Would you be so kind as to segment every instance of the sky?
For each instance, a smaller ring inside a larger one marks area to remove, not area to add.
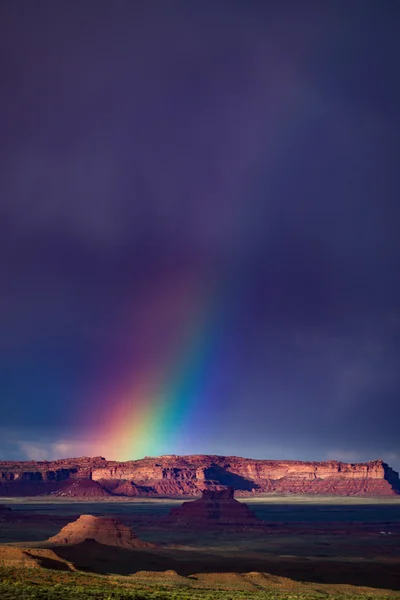
[[[147,455],[205,453],[272,459],[364,461],[381,458],[400,471],[399,421],[400,417],[400,168],[400,81],[398,75],[400,4],[394,0],[276,2],[221,0],[108,2],[1,0],[0,7],[0,460],[46,459],[97,455],[123,460]]]

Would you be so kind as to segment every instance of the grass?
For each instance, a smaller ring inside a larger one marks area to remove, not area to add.
[[[322,586],[318,589],[307,584],[302,584],[302,589],[270,590],[263,589],[252,591],[234,590],[223,590],[191,587],[190,580],[187,586],[173,583],[165,585],[157,583],[157,573],[145,583],[133,581],[128,577],[107,576],[78,572],[55,572],[50,570],[0,566],[0,600],[178,600],[339,600],[389,600],[400,599],[400,593],[362,588],[350,588],[342,585],[340,589],[329,590],[329,586]]]
[[[400,592],[343,585],[294,582],[290,578],[275,584],[273,579],[285,579],[271,576],[267,582],[254,578],[251,584],[248,576],[218,580],[218,575],[205,577],[169,577],[155,572],[141,576],[139,572],[132,576],[110,575],[101,575],[79,571],[57,571],[44,568],[30,568],[0,564],[0,600],[227,600],[353,600],[400,600]],[[381,521],[398,521],[400,517],[400,497],[395,499],[296,497],[269,496],[242,499],[268,521],[307,521],[314,523],[321,521],[337,520],[341,522],[361,520],[370,523]],[[248,552],[269,552],[276,555],[286,553],[287,547],[301,556],[304,552],[309,553],[322,541],[324,548],[315,550],[327,554],[340,552],[341,556],[353,555],[353,545],[360,543],[351,536],[334,539],[334,546],[329,550],[325,536],[299,535],[292,533],[289,537],[272,535],[256,537],[252,534],[251,543],[243,536],[218,536],[217,542],[206,531],[201,541],[202,546],[225,555],[227,551],[246,556]],[[89,503],[85,501],[84,513],[113,514],[132,516],[146,514],[150,516],[163,515],[173,505],[180,504],[182,500],[159,499],[145,500],[115,500],[111,501]],[[20,499],[14,501],[8,498],[4,502],[15,509],[30,510],[34,513],[45,513],[57,516],[82,512],[81,502],[61,499]],[[370,554],[379,550],[379,554],[391,556],[386,546],[392,544],[394,536],[382,539],[373,537],[362,539],[363,553]],[[41,524],[38,529],[32,529],[29,534],[44,539],[56,531],[41,532]],[[162,532],[145,528],[144,540],[154,535],[158,542]],[[168,530],[165,534],[165,542],[175,542],[175,533]],[[19,535],[21,539],[27,537],[26,525]],[[137,529],[141,536],[143,527],[138,519]],[[199,540],[194,540],[194,550],[199,551]],[[185,533],[176,533],[183,539]],[[12,534],[5,529],[3,535]],[[184,540],[188,544],[192,540]]]
[[[138,590],[105,590],[100,587],[86,588],[78,586],[66,586],[56,585],[52,587],[24,585],[15,583],[11,585],[0,584],[0,593],[2,600],[13,600],[17,599],[30,600],[322,600],[342,600],[356,597],[365,600],[376,600],[376,596],[366,595],[348,596],[338,595],[333,596],[321,593],[314,594],[304,593],[299,594],[295,593],[259,592],[235,592],[206,590],[197,593],[192,590],[182,591],[172,591],[157,589],[152,591]],[[393,598],[389,596],[379,596],[383,600]]]

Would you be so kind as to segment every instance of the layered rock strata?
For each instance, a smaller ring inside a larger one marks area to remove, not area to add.
[[[246,504],[238,501],[234,498],[234,489],[230,487],[224,490],[216,491],[204,490],[200,499],[195,500],[183,503],[180,507],[172,508],[166,519],[169,523],[197,528],[206,529],[224,526],[239,528],[257,527],[263,524]]]
[[[90,515],[81,515],[77,520],[63,527],[59,533],[47,541],[53,545],[73,545],[80,544],[86,540],[93,540],[98,543],[110,546],[116,546],[128,549],[147,548],[154,547],[154,544],[142,541],[136,535],[130,528],[124,525],[118,520],[114,518],[102,517],[98,517]]]
[[[74,496],[103,496],[107,494],[127,496],[198,496],[204,489],[215,490],[230,486],[243,496],[269,492],[304,494],[361,495],[389,496],[400,492],[399,475],[381,460],[354,464],[335,461],[315,462],[258,460],[210,455],[199,455],[183,456],[169,455],[124,462],[108,461],[101,457],[68,459],[50,462],[0,462],[0,496],[28,496],[42,494],[50,494]]]

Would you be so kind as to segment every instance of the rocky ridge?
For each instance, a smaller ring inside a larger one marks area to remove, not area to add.
[[[268,492],[301,494],[362,495],[388,496],[400,493],[400,482],[398,474],[381,460],[355,464],[336,461],[312,462],[267,460],[211,455],[192,455],[186,456],[168,455],[124,462],[108,461],[102,457],[89,457],[73,458],[54,461],[0,462],[0,496],[27,496],[49,494],[71,496],[94,497],[111,495],[122,496],[199,496],[203,490],[217,490],[232,486],[238,495],[254,495]]]

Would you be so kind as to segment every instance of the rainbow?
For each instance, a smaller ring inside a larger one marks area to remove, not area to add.
[[[118,348],[113,359],[107,356],[97,378],[103,383],[92,391],[90,405],[92,414],[96,422],[92,438],[93,455],[101,455],[112,460],[131,460],[150,455],[173,454],[182,441],[189,422],[195,422],[197,409],[203,408],[218,373],[223,325],[222,298],[217,285],[210,285],[209,277],[203,279],[186,275],[158,284],[151,294],[146,296],[138,310],[136,297],[134,315],[130,314],[129,308],[122,312]],[[110,382],[104,384],[104,378]]]
[[[136,290],[134,300],[128,301],[109,328],[114,337],[110,344],[105,343],[104,355],[92,379],[97,384],[82,397],[83,411],[88,406],[91,436],[89,442],[92,455],[101,455],[112,460],[128,460],[163,454],[184,454],[187,447],[194,451],[193,439],[185,442],[186,431],[196,431],[197,421],[216,416],[221,388],[224,394],[229,393],[232,377],[238,377],[232,365],[231,348],[237,346],[237,340],[229,343],[238,321],[233,313],[240,308],[242,290],[246,288],[239,264],[231,267],[237,271],[232,278],[225,270],[217,274],[218,267],[201,263],[171,274],[171,269],[165,268],[161,277],[151,277],[153,287],[144,291]],[[244,182],[262,153],[264,161],[277,154],[282,144],[286,143],[302,124],[295,75],[283,59],[276,67],[280,72],[281,86],[279,93],[269,99],[268,118],[249,129],[254,136],[238,147],[250,145],[254,150],[243,155],[238,165]],[[245,229],[249,210],[245,199],[230,216],[225,234],[233,243]],[[214,448],[197,446],[199,452],[212,453]],[[292,125],[294,121],[299,122],[295,129]],[[266,111],[263,103],[262,114]]]

